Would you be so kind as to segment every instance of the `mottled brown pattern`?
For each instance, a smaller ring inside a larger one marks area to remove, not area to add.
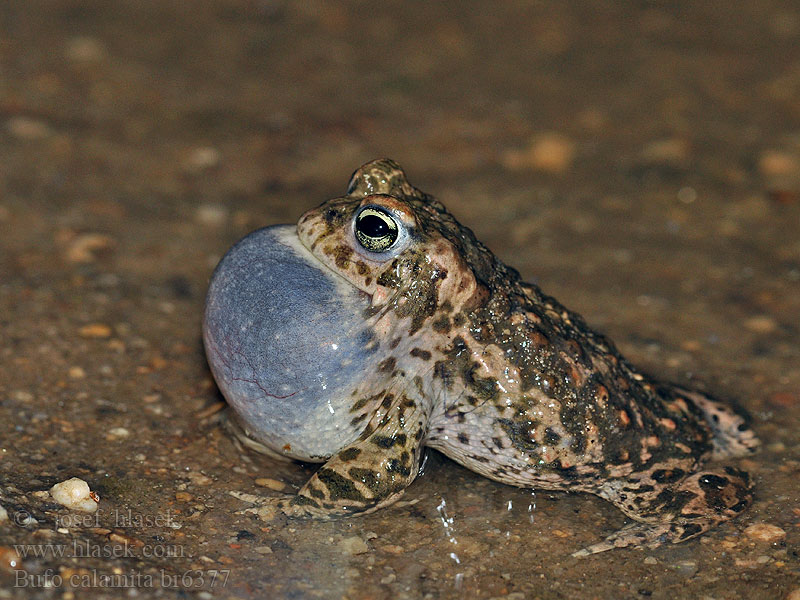
[[[707,459],[744,455],[759,444],[741,416],[703,393],[656,381],[632,367],[609,340],[589,328],[582,318],[521,279],[517,271],[504,265],[437,201],[410,185],[401,169],[389,159],[367,163],[353,175],[346,196],[329,201],[301,217],[297,234],[319,260],[372,298],[365,316],[385,357],[375,373],[365,373],[348,418],[365,422],[361,439],[329,460],[298,495],[307,500],[281,505],[288,513],[324,516],[371,510],[394,501],[414,478],[422,445],[433,447],[479,473],[510,485],[591,492],[612,502],[636,522],[576,555],[629,545],[655,545],[686,540],[741,512],[752,500],[749,477],[739,470],[701,471],[700,466]],[[360,246],[353,233],[353,220],[364,205],[390,215],[402,233],[388,250],[377,255]],[[321,489],[326,493],[324,507],[315,501]]]

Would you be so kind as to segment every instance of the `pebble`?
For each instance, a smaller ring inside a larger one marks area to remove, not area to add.
[[[287,487],[283,482],[269,478],[257,478],[254,482],[256,485],[270,489],[276,491],[282,491]]]
[[[746,319],[744,323],[745,328],[755,333],[764,334],[774,332],[778,327],[778,325],[774,318],[767,315],[758,315]]]
[[[91,513],[96,512],[98,505],[98,498],[96,494],[90,491],[88,483],[79,478],[72,478],[55,485],[50,489],[50,493],[55,501],[72,510]]]
[[[766,555],[761,555],[756,558],[756,563],[760,564],[764,564],[769,563],[772,559],[772,558]]]
[[[260,546],[255,548],[254,549],[255,552],[263,555],[272,554],[273,550],[268,546]]]
[[[529,169],[556,174],[564,173],[572,164],[576,153],[575,145],[573,141],[559,133],[545,133],[534,137],[526,148],[521,150],[510,150],[505,152],[501,159],[502,165],[511,170],[520,170]]]
[[[779,150],[773,150],[764,151],[759,158],[758,167],[762,175],[769,177],[781,177],[800,174],[800,162],[797,157],[789,153]]]
[[[17,390],[12,393],[12,397],[16,402],[25,403],[32,402],[34,398],[33,394],[25,390]]]
[[[70,61],[82,63],[94,63],[101,62],[106,56],[106,49],[100,41],[94,38],[85,36],[80,36],[70,39],[65,46],[65,55]]]
[[[203,474],[198,472],[193,471],[188,473],[187,477],[193,484],[203,486],[211,484],[213,481],[213,479]]]
[[[207,226],[218,226],[224,224],[228,217],[228,210],[223,206],[211,204],[200,205],[196,210],[195,217],[198,223]]]
[[[799,587],[792,590],[786,595],[785,600],[800,600],[800,587]]]
[[[343,538],[339,543],[339,545],[344,552],[351,555],[363,554],[369,552],[369,547],[364,540],[357,536],[350,536],[352,537]]]
[[[1,505],[0,506],[0,524],[1,524],[9,520],[8,514],[6,509]]]
[[[220,151],[212,147],[199,147],[191,150],[184,161],[184,168],[188,171],[197,173],[217,166],[221,160],[221,155]]]
[[[786,533],[782,528],[766,523],[757,523],[748,527],[744,530],[744,534],[751,539],[759,542],[770,543],[777,543],[785,538]]]
[[[45,122],[27,117],[18,116],[8,120],[7,125],[8,132],[14,137],[21,140],[34,141],[43,139],[49,136],[51,133],[50,127]]]
[[[644,559],[644,564],[653,565],[657,564],[658,562],[656,558],[651,556],[649,556]]]
[[[118,439],[122,438],[126,438],[130,436],[130,431],[123,427],[116,427],[108,430],[108,437]]]
[[[566,538],[571,536],[571,533],[563,531],[558,529],[551,530],[553,535],[560,538]]]
[[[77,330],[80,336],[86,338],[107,338],[111,336],[112,330],[110,326],[99,323],[92,324],[86,325]]]
[[[106,235],[97,233],[84,233],[77,236],[70,241],[66,249],[66,257],[69,262],[79,264],[93,263],[96,259],[96,253],[111,248],[114,244],[114,240],[110,237]]]
[[[69,368],[68,372],[68,376],[72,379],[82,379],[86,377],[86,372],[82,367],[78,366],[74,366]]]
[[[680,165],[685,163],[688,159],[690,154],[690,146],[687,140],[679,138],[668,138],[649,142],[643,149],[640,156],[641,160],[648,164]]]

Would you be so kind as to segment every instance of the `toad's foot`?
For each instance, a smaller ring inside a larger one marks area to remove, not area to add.
[[[736,516],[752,503],[752,486],[748,473],[726,466],[722,472],[705,472],[691,475],[679,481],[675,487],[661,486],[657,494],[649,483],[640,487],[638,492],[628,487],[609,498],[629,516],[643,522],[631,523],[608,537],[603,541],[573,553],[573,557],[582,557],[616,548],[631,546],[655,548],[667,543],[678,543],[699,535],[720,523]],[[662,476],[656,472],[657,478]]]
[[[291,517],[310,517],[326,519],[358,513],[368,513],[395,502],[417,475],[421,446],[418,442],[424,434],[427,424],[427,418],[419,404],[402,393],[396,395],[386,393],[385,411],[379,411],[369,424],[361,438],[331,457],[293,497],[270,498],[259,511],[266,519],[280,512]]]

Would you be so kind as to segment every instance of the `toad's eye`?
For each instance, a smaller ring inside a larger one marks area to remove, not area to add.
[[[399,236],[398,224],[392,216],[383,210],[372,207],[366,207],[356,216],[354,231],[358,242],[367,250],[373,252],[384,252],[393,246]]]

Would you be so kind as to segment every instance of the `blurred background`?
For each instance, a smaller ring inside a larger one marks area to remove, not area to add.
[[[83,477],[113,509],[179,514],[180,530],[126,529],[131,539],[181,547],[181,558],[91,559],[25,559],[29,573],[130,570],[153,574],[227,568],[232,574],[224,589],[184,586],[244,598],[266,589],[276,597],[509,597],[513,598],[632,597],[800,598],[797,579],[800,359],[800,5],[783,2],[433,2],[77,1],[5,0],[0,10],[0,505],[33,515],[40,524],[0,523],[0,550],[31,540],[108,542],[114,523],[59,532],[53,526],[59,510],[35,494],[68,477]],[[502,258],[614,339],[630,359],[662,377],[693,383],[735,400],[751,412],[766,449],[745,464],[757,481],[757,501],[750,513],[693,543],[653,551],[625,550],[578,562],[568,555],[624,524],[621,513],[597,498],[516,490],[483,479],[434,454],[403,505],[342,523],[264,524],[248,513],[243,495],[286,493],[309,477],[307,467],[275,464],[237,448],[226,433],[204,417],[219,398],[204,362],[199,332],[205,290],[211,270],[230,244],[256,227],[295,220],[305,210],[344,192],[350,174],[362,163],[385,155],[401,163],[415,185],[436,196]],[[0,598],[49,594],[44,588],[8,586]],[[158,593],[184,593],[163,585]]]

